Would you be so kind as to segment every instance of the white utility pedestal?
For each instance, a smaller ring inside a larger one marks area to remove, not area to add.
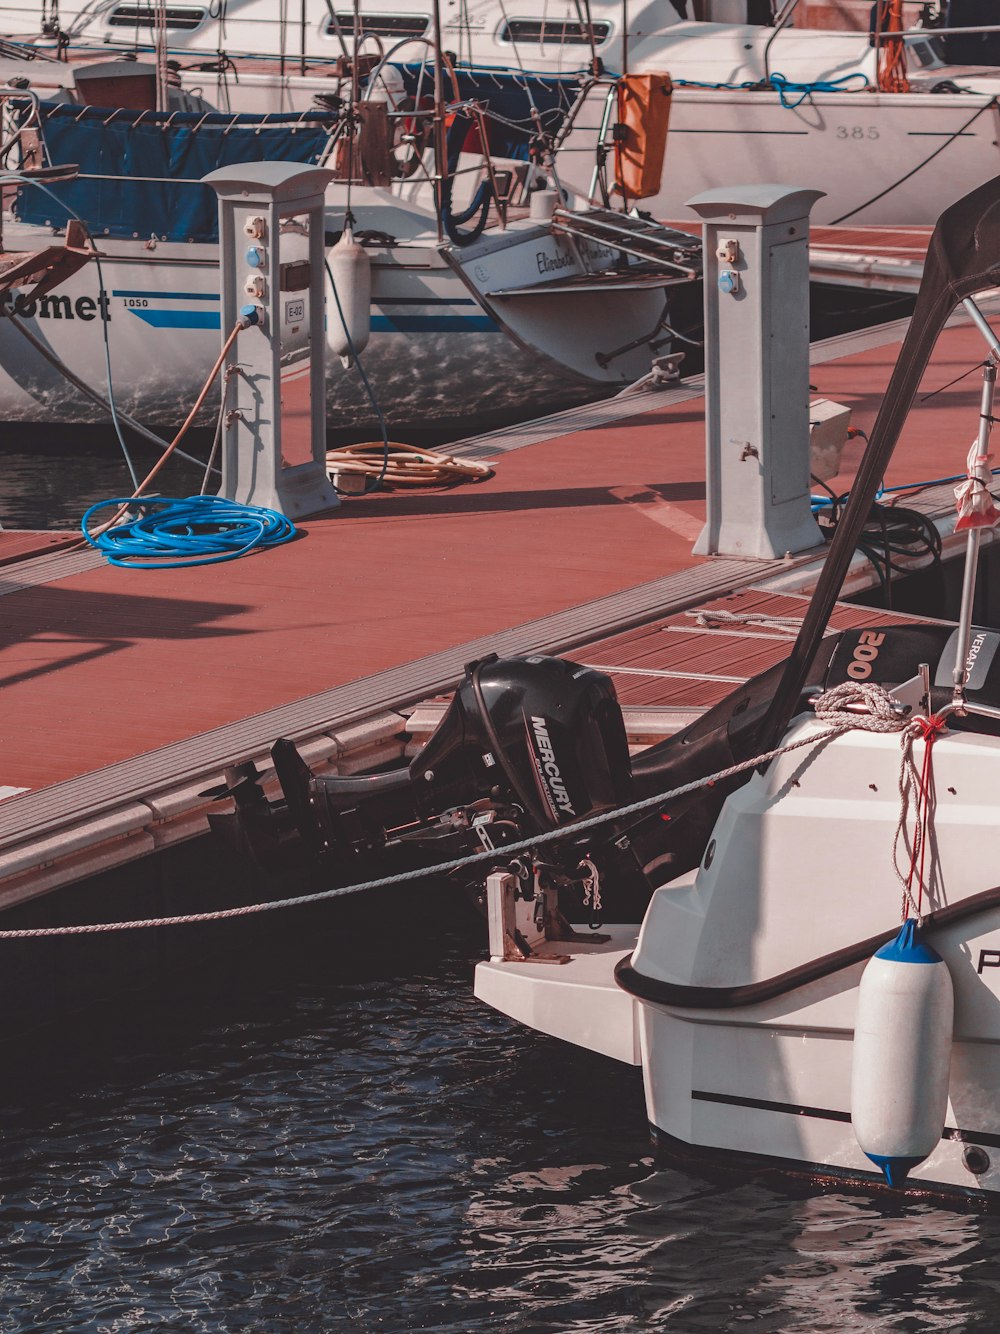
[[[822,192],[768,184],[715,189],[698,195],[687,203],[704,221],[705,350],[706,362],[706,524],[694,547],[694,554],[776,558],[821,545],[822,537],[810,510],[809,323],[809,211]]]
[[[223,167],[203,178],[219,195],[222,334],[224,341],[240,317],[251,318],[253,326],[242,331],[226,358],[221,496],[239,503],[268,507],[294,519],[334,508],[339,502],[326,470],[325,352],[324,311],[325,280],[324,193],[333,173],[327,169],[286,162],[260,162]]]

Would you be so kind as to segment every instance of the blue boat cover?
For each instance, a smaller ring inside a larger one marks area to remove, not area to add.
[[[542,127],[547,134],[556,134],[581,89],[580,75],[550,76],[484,67],[470,68],[455,67],[455,72],[460,100],[476,100],[487,104],[487,121],[490,151],[495,156],[527,161],[529,148],[538,131],[531,109],[537,110]],[[433,67],[431,63],[414,62],[399,66],[408,96],[415,97],[420,91],[420,101],[431,98],[433,91]],[[454,102],[454,86],[449,72],[444,79],[446,100]]]
[[[84,220],[93,236],[211,242],[218,240],[218,200],[213,188],[195,183],[215,168],[242,163],[277,160],[316,165],[338,120],[336,113],[321,111],[282,115],[241,115],[123,111],[41,102],[38,110],[49,164],[77,164],[81,175],[69,182],[21,187],[13,211],[23,222],[61,228],[73,214]]]

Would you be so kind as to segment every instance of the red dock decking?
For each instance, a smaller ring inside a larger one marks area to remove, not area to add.
[[[30,790],[0,803],[0,896],[27,897],[33,841],[59,838],[126,805],[145,802],[155,827],[170,791],[208,785],[228,762],[261,752],[280,729],[307,738],[337,723],[399,708],[448,687],[465,658],[495,645],[500,652],[571,648],[574,657],[613,669],[624,706],[705,707],[745,676],[784,655],[788,639],[759,628],[748,636],[682,629],[677,613],[787,570],[785,562],[694,559],[690,550],[704,517],[704,426],[699,387],[691,384],[576,411],[554,422],[495,433],[473,445],[480,457],[496,457],[493,478],[449,491],[399,492],[346,500],[338,512],[303,522],[301,540],[227,565],[155,572],[116,569],[91,552],[57,552],[0,570],[3,616],[0,663],[5,705],[0,785]],[[961,470],[975,428],[980,386],[974,373],[916,404],[888,481],[917,483]],[[898,349],[901,327],[832,341],[813,350],[816,394],[851,405],[855,424],[870,428]],[[946,331],[921,392],[937,391],[983,360],[982,340],[967,324]],[[2,533],[0,557],[47,545],[51,536]],[[945,509],[949,491],[940,487],[925,505]],[[855,608],[844,613],[853,624],[872,615]],[[665,615],[674,617],[669,628],[648,626]]]

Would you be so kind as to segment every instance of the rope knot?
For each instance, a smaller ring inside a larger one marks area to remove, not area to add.
[[[903,730],[905,724],[890,694],[883,686],[869,682],[845,681],[825,691],[814,700],[814,709],[817,717],[843,729],[854,728],[876,732],[887,732]]]
[[[918,729],[917,734],[928,742],[932,742],[947,729],[947,721],[944,716],[937,714],[932,714],[926,717],[920,716],[912,720],[914,726]]]

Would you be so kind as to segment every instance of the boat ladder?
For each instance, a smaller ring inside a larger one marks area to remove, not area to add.
[[[552,217],[551,230],[554,235],[563,235],[575,242],[582,240],[614,249],[673,273],[684,280],[700,277],[702,266],[701,242],[700,238],[641,217],[598,208],[580,212],[557,208]]]

